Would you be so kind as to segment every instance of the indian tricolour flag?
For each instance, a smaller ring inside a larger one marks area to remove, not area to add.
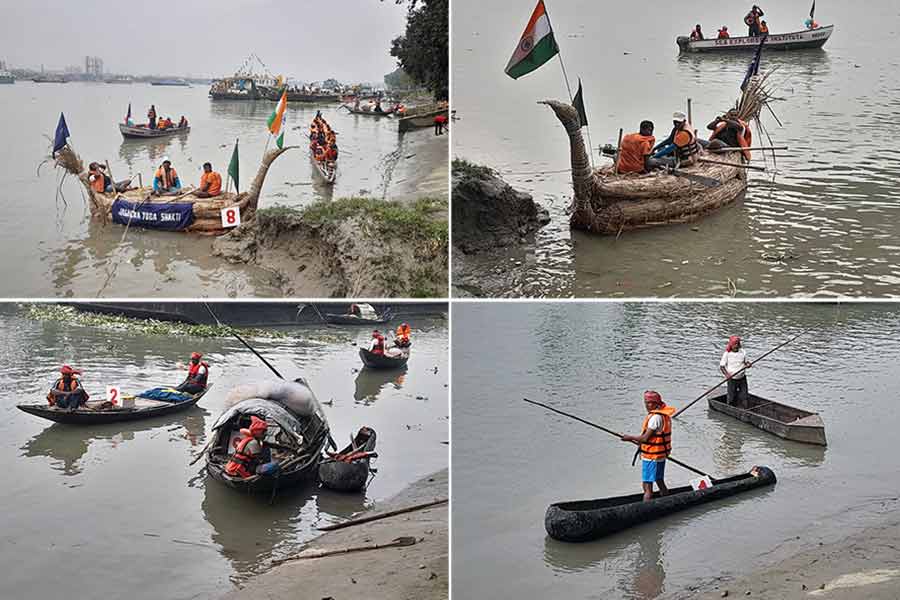
[[[275,110],[273,112],[269,117],[267,122],[270,133],[277,136],[281,130],[282,125],[284,121],[284,116],[286,108],[286,104],[287,100],[286,95],[286,90],[284,90]]]
[[[505,70],[506,74],[515,79],[535,70],[555,56],[559,51],[545,8],[543,0],[538,0],[536,7],[520,40]]]

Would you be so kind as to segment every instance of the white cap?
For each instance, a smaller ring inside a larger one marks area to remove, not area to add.
[[[686,115],[684,113],[680,112],[674,112],[673,115],[673,120],[681,122],[682,121],[686,121],[687,119]]]
[[[162,164],[166,162],[170,162],[171,164],[171,161],[168,156],[164,156],[160,164]]]

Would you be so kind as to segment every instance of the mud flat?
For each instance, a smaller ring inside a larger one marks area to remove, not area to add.
[[[342,554],[286,562],[247,582],[243,587],[224,596],[221,600],[234,600],[251,596],[258,598],[342,598],[363,597],[369,600],[440,600],[448,598],[448,550],[449,546],[448,507],[447,503],[327,533],[309,543],[304,551],[341,549],[368,544],[384,544],[404,535],[416,538],[415,545]],[[448,497],[448,471],[444,469],[411,485],[398,495],[384,502],[378,503],[370,510],[358,516],[368,516]]]

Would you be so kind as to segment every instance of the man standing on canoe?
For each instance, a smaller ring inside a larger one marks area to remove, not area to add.
[[[739,336],[731,336],[720,362],[720,370],[727,379],[727,404],[742,407],[748,407],[748,390],[745,369],[751,367],[752,363],[748,361]]]
[[[666,460],[671,451],[672,416],[676,413],[676,409],[664,403],[659,393],[655,391],[645,391],[643,397],[647,413],[639,436],[623,435],[620,440],[640,444],[640,450],[642,457],[642,485],[645,501],[653,500],[653,484],[656,483],[661,497],[668,494],[668,489],[664,480]]]

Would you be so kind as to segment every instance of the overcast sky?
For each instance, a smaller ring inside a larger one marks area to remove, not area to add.
[[[136,74],[176,74],[184,76],[223,76],[233,73],[252,51],[270,67],[271,72],[303,80],[320,80],[331,77],[347,82],[378,81],[397,66],[395,59],[389,55],[390,41],[405,31],[406,4],[398,6],[393,0],[191,0],[155,2],[127,0],[0,0],[0,60],[6,60],[12,68],[28,67],[58,69],[74,64],[83,65],[85,54],[103,58],[106,72],[130,72]]]

